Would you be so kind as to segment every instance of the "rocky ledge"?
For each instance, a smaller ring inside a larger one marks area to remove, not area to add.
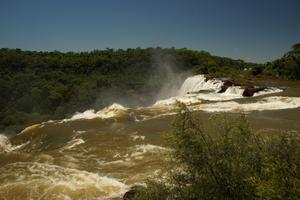
[[[244,91],[242,95],[246,97],[251,97],[256,93],[262,91],[266,89],[266,87],[253,86],[252,84],[252,86],[248,86],[244,87]],[[241,86],[242,84],[234,82],[235,81],[230,80],[226,80],[221,88],[218,92],[218,93],[222,93],[226,92],[226,90],[230,87],[237,86]]]

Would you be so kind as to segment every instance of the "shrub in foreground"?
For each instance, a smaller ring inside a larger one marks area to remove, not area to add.
[[[245,116],[241,116],[238,120],[230,120],[225,117],[220,125],[216,134],[208,134],[206,130],[203,130],[190,111],[183,105],[179,105],[180,107],[173,125],[173,129],[167,138],[168,143],[173,150],[170,155],[169,164],[171,168],[162,178],[148,181],[147,188],[140,191],[135,195],[134,199],[141,199],[145,200],[149,199],[178,199],[182,200],[187,199],[295,199],[300,199],[300,135],[296,133],[266,134],[257,134],[250,128]]]

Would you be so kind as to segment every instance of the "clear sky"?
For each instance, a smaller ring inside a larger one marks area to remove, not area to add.
[[[300,41],[300,0],[0,0],[0,48],[19,48],[27,50],[37,50],[50,51],[54,50],[65,51],[89,51],[95,49],[118,48],[153,47],[171,47],[180,48],[184,47],[197,50],[205,50],[215,55],[230,57],[255,62],[261,62],[270,61],[281,56],[288,51],[292,44]]]

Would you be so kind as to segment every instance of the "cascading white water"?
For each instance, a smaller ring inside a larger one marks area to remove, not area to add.
[[[12,145],[8,137],[2,134],[0,134],[0,153],[3,152],[10,152],[21,148],[29,143],[29,141],[23,144],[18,145],[16,146]]]
[[[189,106],[199,104],[204,100],[214,102],[228,101],[243,98],[243,93],[245,89],[240,86],[229,86],[224,93],[218,93],[224,84],[224,82],[220,79],[214,78],[208,79],[203,75],[196,75],[187,78],[183,83],[177,93],[177,95],[166,99],[162,99],[157,101],[151,106],[148,108],[165,109],[172,109],[177,102],[181,102]],[[127,108],[119,104],[115,103],[110,106],[106,107],[99,111],[92,110],[88,110],[82,113],[77,113],[68,119],[61,120],[59,123],[81,120],[92,119],[96,118],[103,119],[107,119],[125,116],[131,116],[134,110],[130,108]],[[282,90],[275,88],[269,88],[254,94],[257,96],[281,92]],[[25,132],[29,129],[30,130],[33,128],[39,127],[39,125],[35,125],[32,127],[27,128],[21,132]],[[207,92],[200,92],[205,91]]]
[[[224,83],[220,80],[216,79],[210,79],[206,81],[206,77],[203,75],[195,75],[197,76],[193,76],[186,79],[182,85],[178,93],[178,96],[182,96],[187,94],[188,93],[197,92],[203,90],[216,90],[220,89],[223,84]]]
[[[203,75],[196,75],[187,78],[183,83],[177,94],[177,96],[157,101],[153,106],[161,107],[166,106],[173,106],[177,101],[182,102],[188,105],[196,104],[201,102],[201,100],[212,101],[214,102],[219,101],[226,101],[243,98],[245,97],[243,95],[245,88],[238,86],[231,86],[227,88],[225,92],[221,93],[218,93],[221,89],[224,83],[221,79],[212,78],[207,80],[207,78]],[[282,92],[282,90],[275,88],[268,88],[264,90],[256,93],[253,96],[257,96]],[[200,92],[205,91],[207,92]]]
[[[222,87],[224,83],[222,80],[214,78],[212,79],[208,79],[203,75],[196,75],[194,76],[188,77],[183,83],[179,91],[178,92],[177,96],[184,96],[191,93],[196,93],[200,91],[209,90],[207,91],[211,90],[211,93],[205,95],[209,98],[203,98],[201,99],[209,100],[213,100],[213,98],[208,97],[213,94],[218,96],[217,100],[222,97],[227,98],[223,100],[228,100],[228,96],[232,96],[234,98],[240,97],[241,99],[243,96],[244,88],[240,86],[232,86],[228,87],[224,93],[216,94],[221,88]],[[253,95],[256,96],[275,93],[282,92],[282,90],[277,88],[273,88],[271,87],[256,93]],[[198,97],[204,96],[200,94],[199,93]]]
[[[244,90],[244,88],[242,88],[239,86],[230,86],[232,87],[228,87],[227,90],[222,94],[227,95],[240,96],[242,97]]]

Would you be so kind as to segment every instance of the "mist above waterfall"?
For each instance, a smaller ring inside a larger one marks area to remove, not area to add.
[[[150,78],[149,82],[154,82],[152,81],[158,80],[162,83],[159,90],[158,89],[157,94],[154,100],[156,100],[168,98],[177,95],[179,90],[181,86],[184,81],[191,73],[188,71],[182,72],[184,71],[180,70],[182,68],[181,64],[175,57],[171,52],[167,53],[159,51],[160,50],[155,50],[154,52],[153,50],[152,61],[152,67],[154,68],[154,72],[156,72]]]
[[[149,65],[146,71],[142,73],[138,73],[141,77],[137,77],[137,72],[136,70],[142,70],[137,67],[131,67],[135,69],[135,70],[126,73],[132,73],[123,77],[131,77],[134,81],[128,81],[126,78],[123,83],[121,79],[117,84],[113,85],[109,88],[104,88],[97,92],[94,105],[95,106],[88,108],[98,110],[117,102],[125,106],[133,107],[150,105],[158,100],[176,96],[179,89],[186,78],[191,74],[187,70],[183,71],[183,64],[179,61],[175,51],[171,49],[166,50],[160,48],[156,48],[151,50],[147,57]],[[132,82],[136,84],[127,84],[125,83]],[[141,85],[136,85],[139,81]]]

